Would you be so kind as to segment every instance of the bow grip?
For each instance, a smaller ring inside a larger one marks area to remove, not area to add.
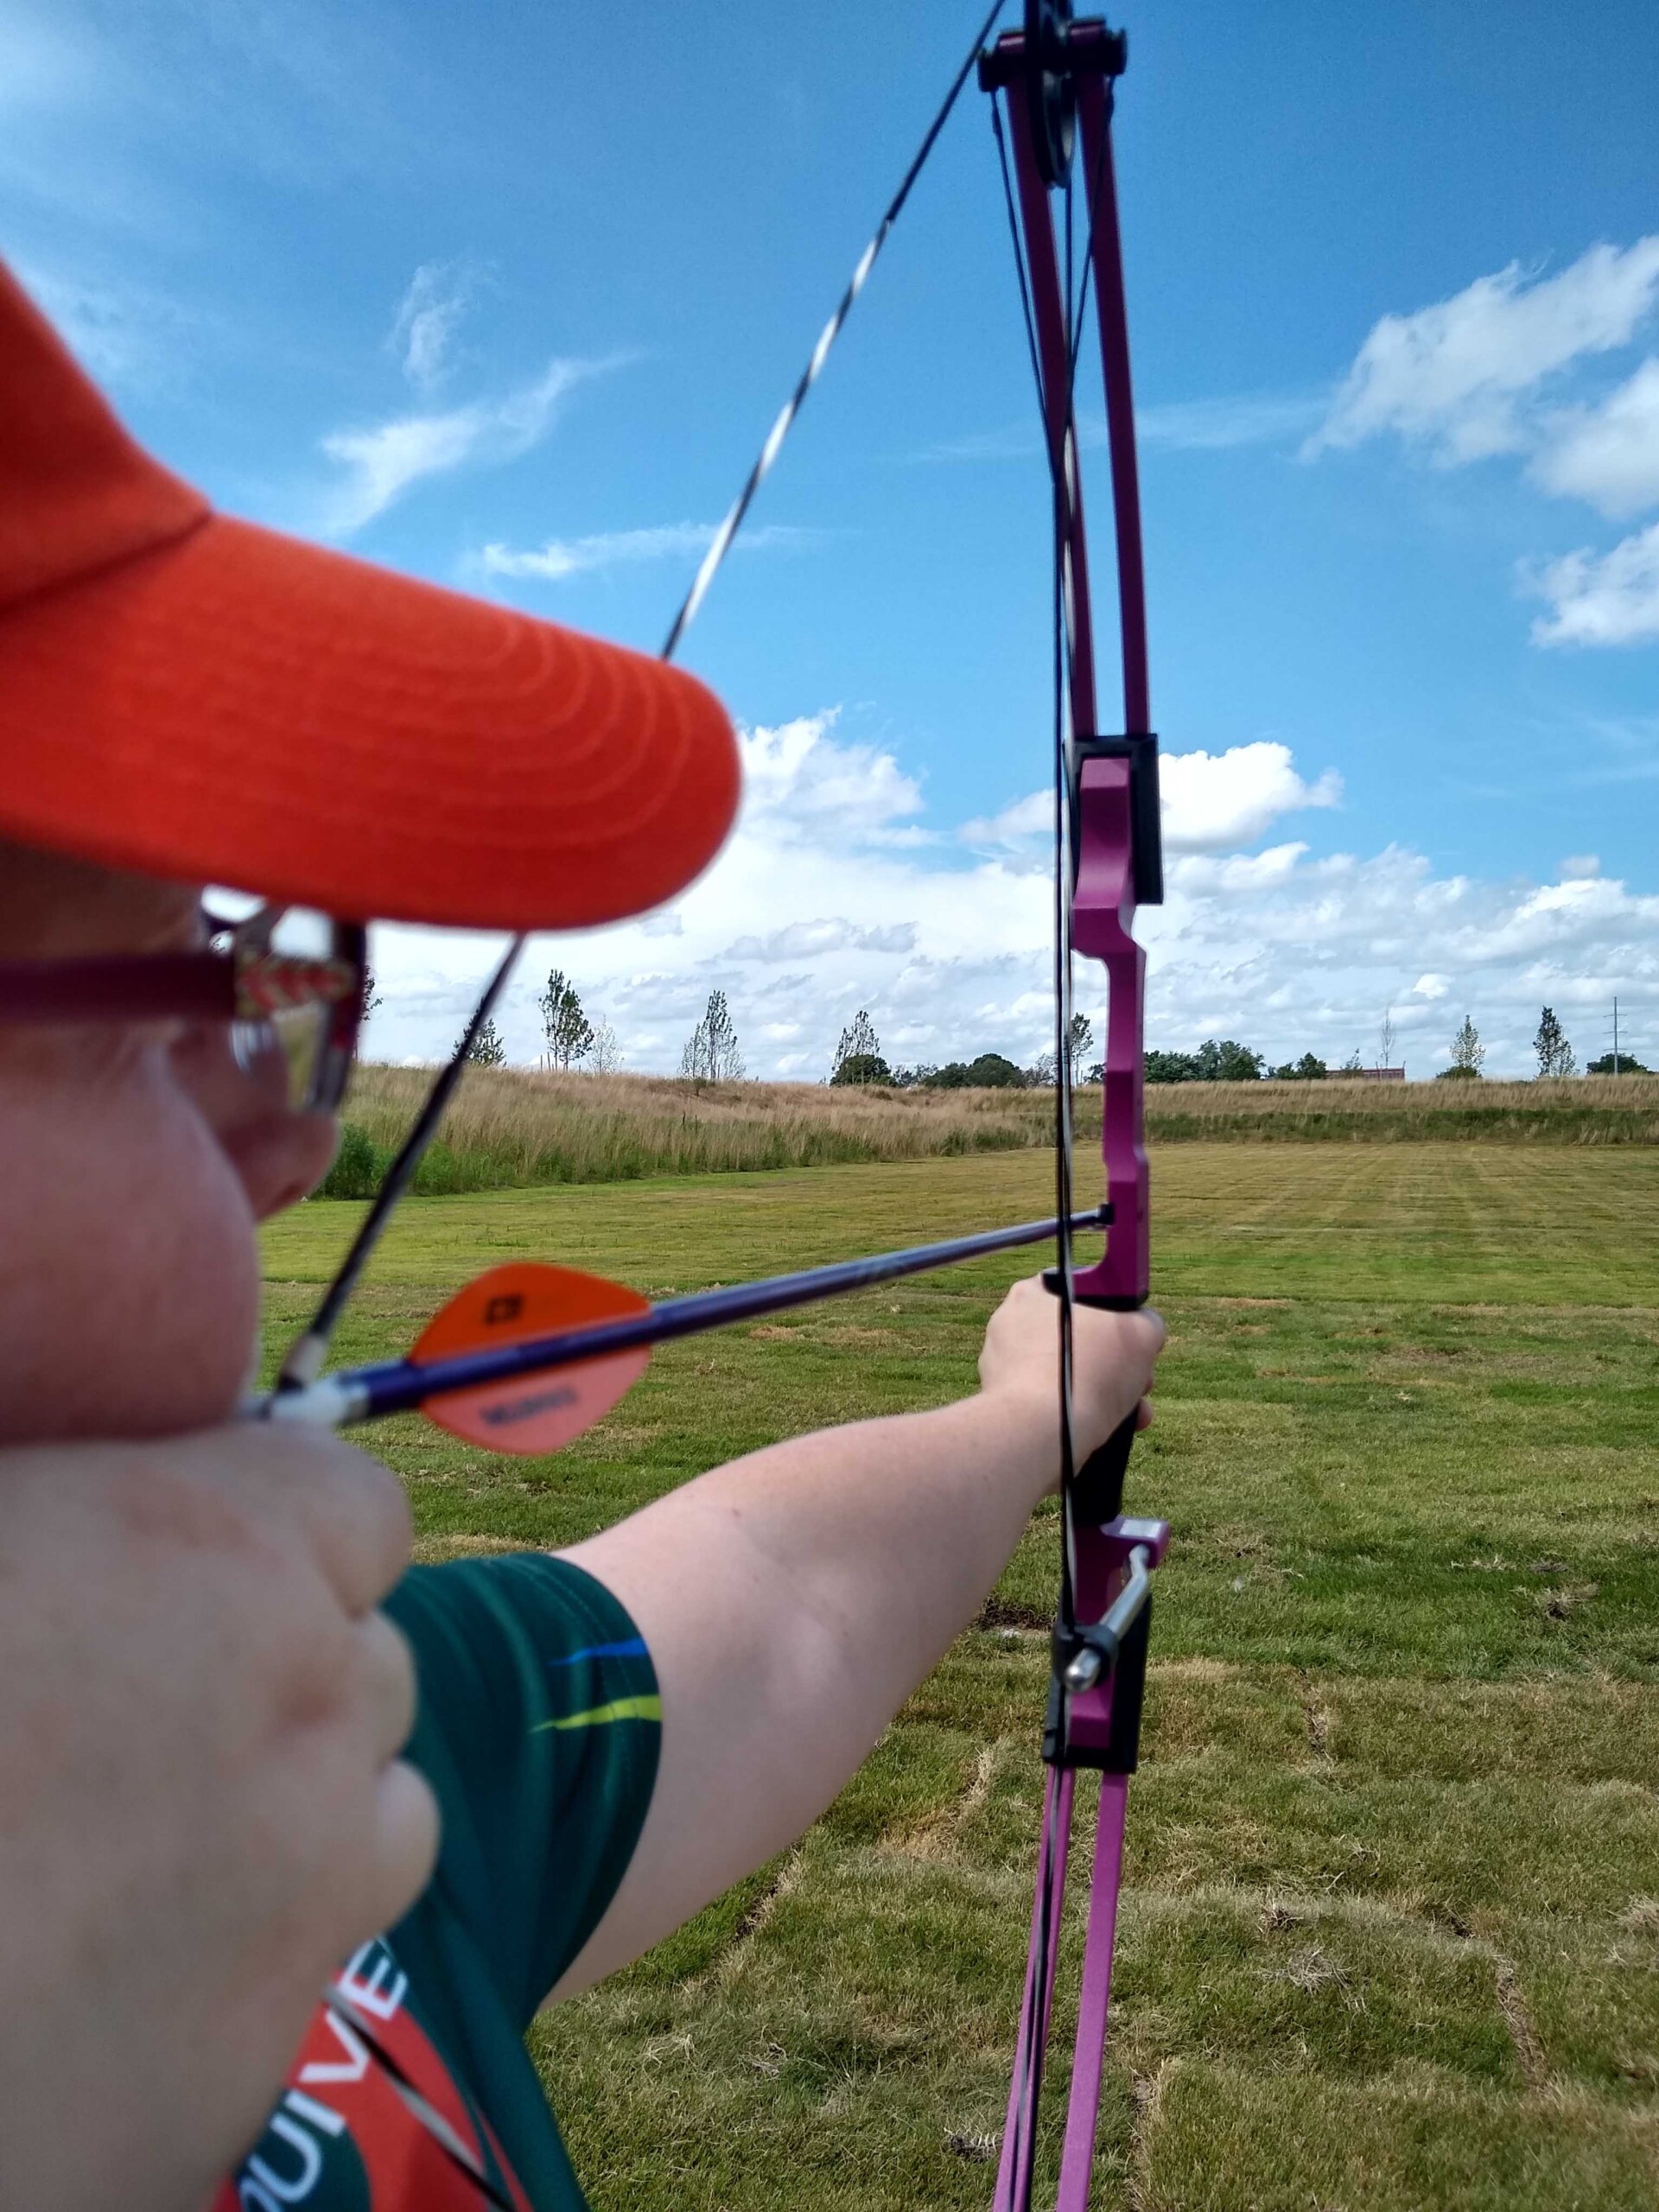
[[[1096,1528],[1116,1518],[1121,1511],[1126,1474],[1136,1430],[1137,1409],[1131,1412],[1106,1440],[1075,1471],[1072,1492],[1075,1522],[1079,1527]]]
[[[1116,1517],[1121,1511],[1128,1465],[1137,1430],[1138,1405],[1103,1443],[1074,1470],[1071,1494],[1076,1523],[1081,1527],[1099,1527]],[[1090,1297],[1074,1293],[1074,1304],[1115,1311],[1135,1311],[1146,1302],[1144,1297]],[[1046,1269],[1042,1277],[1046,1289],[1058,1296],[1060,1286],[1058,1270]]]

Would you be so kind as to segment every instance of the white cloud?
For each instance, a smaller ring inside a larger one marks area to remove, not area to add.
[[[332,433],[321,441],[322,451],[342,469],[344,479],[327,499],[320,525],[325,535],[346,536],[363,527],[419,480],[467,465],[498,464],[518,458],[536,444],[550,427],[560,402],[576,385],[615,365],[615,360],[555,359],[536,381],[494,400],[475,402],[442,413],[405,416],[365,429]]]
[[[740,826],[719,862],[672,906],[677,933],[654,933],[652,918],[536,943],[509,996],[502,1026],[514,1059],[535,1058],[537,989],[553,964],[574,975],[592,1014],[614,1024],[632,1068],[671,1070],[712,988],[727,991],[752,1074],[817,1077],[827,1071],[837,1034],[860,1006],[870,1009],[888,1057],[913,1064],[995,1048],[1024,1063],[1043,1048],[1051,1021],[1048,881],[1020,855],[966,851],[958,836],[922,827],[918,786],[887,753],[842,738],[827,712],[742,734],[751,778]],[[1383,1007],[1394,1007],[1402,1056],[1414,1077],[1446,1065],[1452,1034],[1467,1009],[1492,1051],[1490,1070],[1527,1072],[1540,1004],[1551,1003],[1580,1046],[1596,1040],[1612,991],[1659,1033],[1659,901],[1569,862],[1555,883],[1531,884],[1436,876],[1422,856],[1403,849],[1318,856],[1294,840],[1255,851],[1173,852],[1165,906],[1142,913],[1139,931],[1149,946],[1150,1041],[1180,1047],[1212,1034],[1240,1037],[1278,1060],[1313,1050],[1334,1063],[1357,1047],[1370,1054]],[[388,1001],[369,1042],[376,1055],[435,1054],[450,1041],[494,946],[455,932],[383,931],[375,955]],[[1098,969],[1079,962],[1079,1003],[1099,1027]],[[1319,792],[1288,759],[1274,766],[1272,789]]]
[[[455,332],[476,289],[477,272],[469,264],[430,262],[418,265],[398,307],[387,342],[409,381],[425,392],[436,389],[450,373]]]
[[[1212,756],[1202,751],[1166,755],[1159,764],[1166,848],[1173,852],[1216,850],[1255,842],[1274,819],[1287,812],[1339,806],[1343,790],[1340,775],[1328,769],[1310,785],[1295,772],[1290,748],[1280,742],[1257,741]]]
[[[1559,415],[1551,422],[1549,442],[1532,462],[1534,480],[1550,493],[1584,499],[1613,518],[1623,518],[1659,504],[1659,358],[1649,358],[1624,384],[1595,406]]]
[[[1261,741],[1213,755],[1203,751],[1160,755],[1160,780],[1165,847],[1169,853],[1214,851],[1254,843],[1276,819],[1288,812],[1339,806],[1343,790],[1340,775],[1328,770],[1310,784],[1295,771],[1290,749],[1281,742]],[[1050,790],[1038,790],[995,816],[966,823],[959,834],[967,844],[1029,855],[1039,861],[1053,835],[1053,796]]]
[[[1175,450],[1213,451],[1294,440],[1309,430],[1329,404],[1325,394],[1254,393],[1142,404],[1135,411],[1136,431],[1142,444]],[[1031,417],[995,429],[968,433],[930,446],[914,457],[921,461],[976,462],[1025,460],[1042,454],[1042,435]],[[1076,421],[1078,443],[1086,449],[1107,445],[1104,414],[1080,411]]]
[[[1532,640],[1542,645],[1613,646],[1636,645],[1659,639],[1659,523],[1599,554],[1583,548],[1536,568],[1522,569],[1522,588],[1551,602],[1551,613],[1535,619],[1531,626]]]
[[[538,548],[514,550],[497,542],[487,543],[467,564],[474,572],[486,576],[562,582],[575,576],[667,558],[691,561],[702,555],[715,536],[716,524],[687,522],[550,539]],[[745,551],[800,545],[809,542],[817,533],[789,525],[766,524],[741,532],[733,548]]]
[[[849,845],[912,843],[917,836],[910,819],[924,810],[919,784],[901,770],[892,754],[862,744],[839,742],[833,736],[840,709],[832,709],[771,728],[757,728],[740,733],[745,787],[745,823],[751,830],[761,830],[776,848],[841,840]],[[801,912],[801,902],[793,899],[779,912]]]
[[[728,958],[770,963],[805,959],[846,949],[887,953],[907,953],[916,949],[915,925],[907,922],[885,925],[859,925],[843,916],[791,923],[763,937],[747,936],[735,940],[726,950]]]
[[[1518,262],[1475,281],[1453,297],[1409,314],[1382,316],[1366,338],[1324,424],[1304,450],[1350,447],[1388,430],[1427,445],[1436,461],[1450,465],[1529,447],[1534,435],[1516,402],[1576,360],[1625,345],[1659,298],[1659,236],[1648,236],[1624,250],[1599,244],[1553,277],[1528,280]]]
[[[1052,790],[1039,789],[1007,805],[994,817],[974,818],[963,825],[958,834],[963,842],[978,847],[999,848],[1015,852],[1029,852],[1039,840],[1053,841],[1055,802]]]
[[[1306,434],[1329,404],[1325,395],[1256,393],[1152,404],[1136,409],[1136,429],[1143,443],[1179,450],[1213,451],[1290,441]]]

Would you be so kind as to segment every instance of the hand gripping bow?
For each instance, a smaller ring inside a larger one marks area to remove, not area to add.
[[[1051,2024],[1077,1770],[1094,1767],[1103,1777],[1077,2026],[1056,2212],[1086,2212],[1103,2070],[1128,1776],[1136,1764],[1153,1572],[1168,1541],[1166,1524],[1122,1515],[1122,1486],[1135,1427],[1134,1415],[1079,1469],[1071,1440],[1071,1313],[1075,1301],[1123,1309],[1144,1304],[1148,1289],[1148,1187],[1143,1129],[1144,954],[1131,935],[1135,906],[1163,897],[1156,740],[1150,726],[1143,576],[1133,408],[1110,130],[1115,81],[1127,65],[1127,39],[1099,20],[1072,21],[1069,0],[1027,0],[1022,31],[1003,35],[980,59],[980,85],[990,93],[1053,491],[1055,632],[1057,1170],[1062,1222],[1071,1218],[1071,950],[1102,962],[1109,995],[1103,1069],[1103,1146],[1110,1231],[1103,1259],[1075,1269],[1066,1228],[1050,1283],[1061,1300],[1062,1568],[1044,1754],[1049,1767],[1025,1992],[995,2199],[996,2212],[1029,2212],[1043,2069]],[[1116,539],[1124,710],[1122,733],[1101,733],[1075,407],[1077,371],[1091,281],[1102,360]],[[1084,238],[1080,287],[1074,280],[1074,168],[1082,185]]]

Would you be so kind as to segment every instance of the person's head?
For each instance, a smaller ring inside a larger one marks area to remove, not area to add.
[[[304,1109],[233,1025],[241,969],[207,960],[201,886],[211,882],[324,914],[520,930],[581,926],[645,910],[690,882],[719,847],[736,807],[736,748],[723,710],[693,681],[642,657],[222,518],[133,445],[3,268],[0,271],[0,1442],[178,1432],[227,1417],[245,1383],[257,1315],[257,1222],[307,1192],[326,1170],[335,1138],[332,1114]],[[188,990],[156,956],[196,953]]]

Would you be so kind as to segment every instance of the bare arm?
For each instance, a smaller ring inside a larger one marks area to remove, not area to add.
[[[1018,1285],[990,1324],[976,1396],[934,1411],[856,1424],[793,1439],[715,1470],[569,1553],[626,1605],[653,1655],[664,1707],[661,1768],[640,1842],[611,1909],[555,1993],[573,1994],[639,1955],[803,1831],[832,1799],[996,1580],[1039,1499],[1058,1479],[1055,1303],[1035,1281]],[[1156,1314],[1077,1313],[1073,1416],[1080,1455],[1101,1443],[1147,1391],[1164,1330]]]

